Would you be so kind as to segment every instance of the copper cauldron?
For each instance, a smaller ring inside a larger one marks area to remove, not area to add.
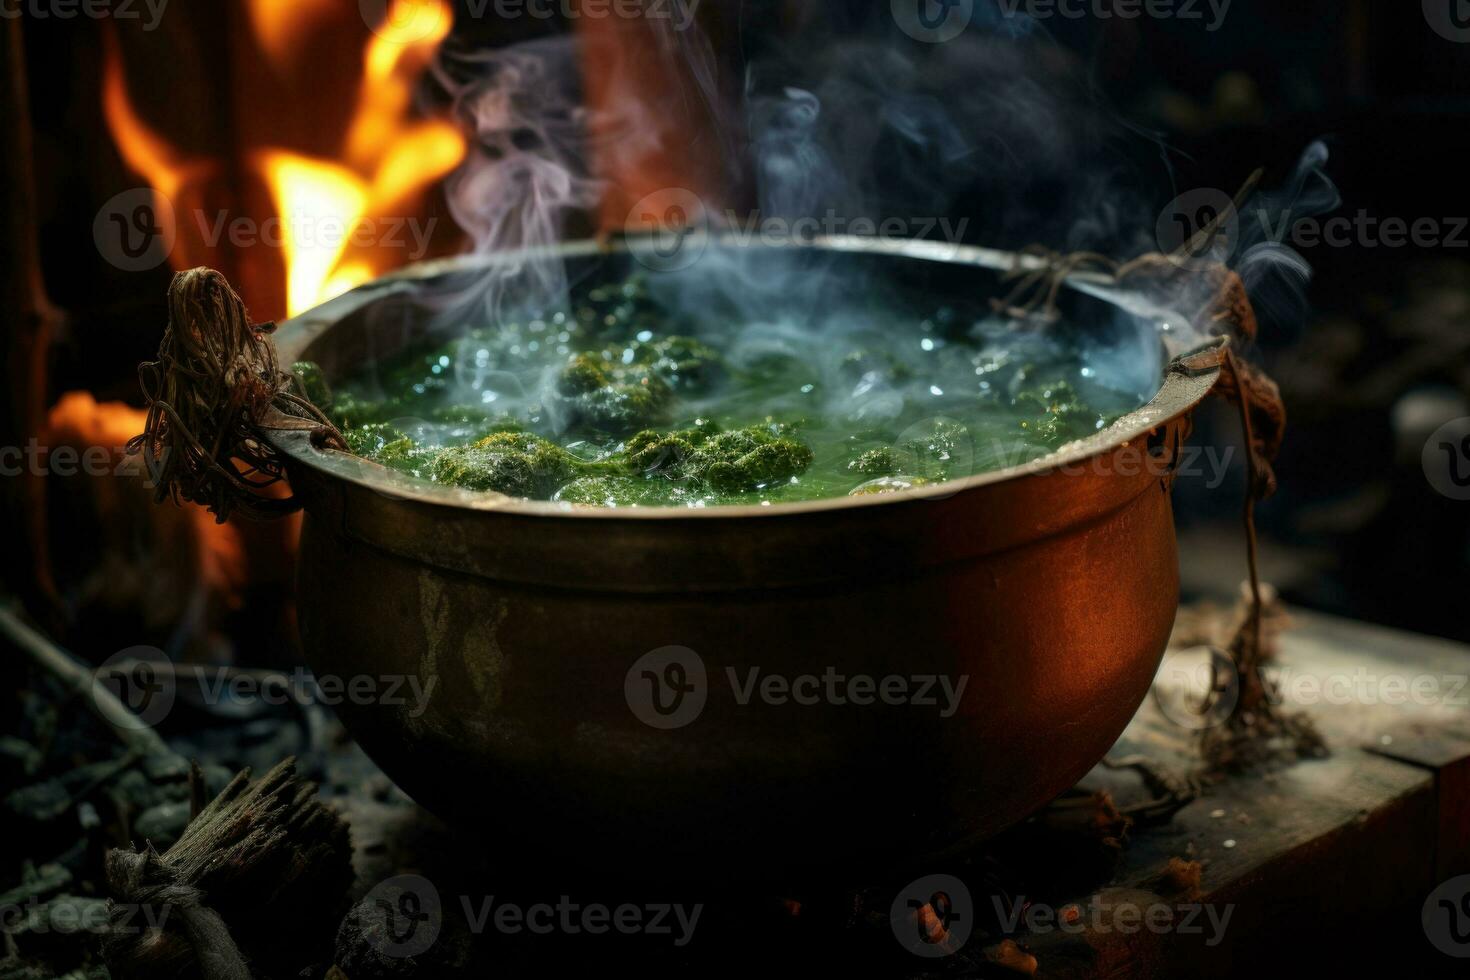
[[[1189,373],[1174,362],[1150,403],[1095,436],[1036,463],[891,495],[754,508],[582,510],[415,484],[369,462],[313,448],[300,433],[277,437],[306,513],[301,539],[299,613],[306,653],[317,675],[434,678],[426,711],[405,703],[342,703],[341,717],[371,755],[415,800],[483,840],[505,860],[654,876],[781,878],[842,863],[900,868],[938,859],[1017,822],[1074,784],[1107,752],[1149,690],[1177,609],[1178,569],[1170,496],[1173,468],[1196,406],[1216,382],[1217,370]],[[370,356],[393,353],[423,334],[412,286],[481,271],[487,258],[417,267],[362,288],[282,326],[275,336],[283,363],[307,357],[337,377]],[[829,239],[798,247],[936,296],[989,291],[1008,256],[979,249]],[[762,677],[871,677],[868,705],[848,699],[740,697],[753,669]],[[873,696],[887,677],[907,678],[915,695],[923,677],[968,678],[954,714]],[[581,242],[558,250],[575,276],[627,269],[626,248]],[[1120,298],[1082,280],[1069,292],[1096,315],[1119,316]],[[645,682],[667,718],[653,722],[637,694]]]

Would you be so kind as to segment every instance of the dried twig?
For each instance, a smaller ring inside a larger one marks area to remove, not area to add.
[[[115,732],[132,756],[142,759],[152,775],[182,775],[187,769],[186,761],[166,745],[157,732],[141,723],[138,717],[98,677],[96,671],[54,643],[23,621],[13,608],[0,600],[0,633],[29,657],[32,662],[53,676],[67,688],[80,694],[89,709]]]

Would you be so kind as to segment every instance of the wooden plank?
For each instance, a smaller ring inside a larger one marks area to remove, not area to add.
[[[1046,976],[1224,976],[1250,972],[1277,973],[1288,964],[1319,962],[1352,948],[1326,945],[1364,930],[1437,967],[1416,919],[1422,898],[1441,881],[1465,870],[1470,854],[1470,710],[1460,683],[1470,667],[1470,652],[1460,645],[1313,614],[1294,613],[1295,628],[1282,636],[1280,662],[1285,707],[1310,715],[1333,749],[1328,759],[1302,761],[1273,773],[1233,777],[1211,787],[1164,826],[1138,830],[1126,848],[1123,869],[1109,888],[1081,902],[1159,904],[1158,876],[1171,857],[1199,860],[1205,868],[1198,902],[1229,922],[1217,937],[1207,926],[1203,932],[1090,930],[1081,937],[1049,932],[1029,942]],[[1193,733],[1170,721],[1152,700],[1145,704],[1112,753],[1115,757],[1140,753],[1181,773],[1198,766]],[[1108,790],[1124,806],[1148,797],[1131,773],[1098,768],[1083,786]],[[1301,944],[1315,929],[1317,942]],[[1089,909],[1083,921],[1097,921]]]
[[[1436,839],[1436,877],[1441,880],[1470,872],[1470,739],[1454,732],[1429,728],[1419,724],[1408,724],[1390,734],[1387,743],[1369,747],[1371,752],[1421,769],[1431,774],[1435,781],[1438,824]]]

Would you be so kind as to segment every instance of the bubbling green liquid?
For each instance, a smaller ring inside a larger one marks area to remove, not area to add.
[[[1081,346],[989,317],[940,308],[929,315],[835,313],[820,323],[708,321],[662,309],[641,277],[592,288],[565,309],[526,317],[413,350],[328,386],[315,364],[301,363],[293,369],[304,392],[329,412],[356,454],[419,479],[466,489],[582,505],[613,507],[764,505],[902,490],[1030,462],[1101,429],[1142,402],[1145,394],[1107,386]]]

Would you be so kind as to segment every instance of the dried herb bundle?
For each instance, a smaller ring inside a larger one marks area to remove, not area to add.
[[[316,786],[296,780],[295,759],[287,759],[253,784],[248,770],[242,772],[190,822],[179,841],[161,855],[150,847],[141,852],[110,850],[106,862],[108,885],[113,897],[113,929],[104,942],[103,955],[115,978],[199,975],[204,980],[249,980],[253,964],[300,956],[302,948],[329,939],[346,905],[346,892],[353,878],[347,827],[335,813],[316,798]],[[149,910],[160,927],[139,930],[137,909]]]
[[[169,498],[202,504],[222,522],[235,510],[252,517],[271,517],[297,509],[294,501],[261,496],[264,490],[284,478],[284,461],[262,435],[265,430],[308,429],[319,442],[342,446],[342,437],[328,419],[308,400],[291,390],[292,377],[279,369],[268,336],[275,324],[251,325],[243,302],[220,273],[201,267],[176,275],[169,290],[169,320],[156,361],[140,364],[139,377],[149,410],[144,432],[128,442],[128,453],[141,454],[155,482],[158,501]]]

